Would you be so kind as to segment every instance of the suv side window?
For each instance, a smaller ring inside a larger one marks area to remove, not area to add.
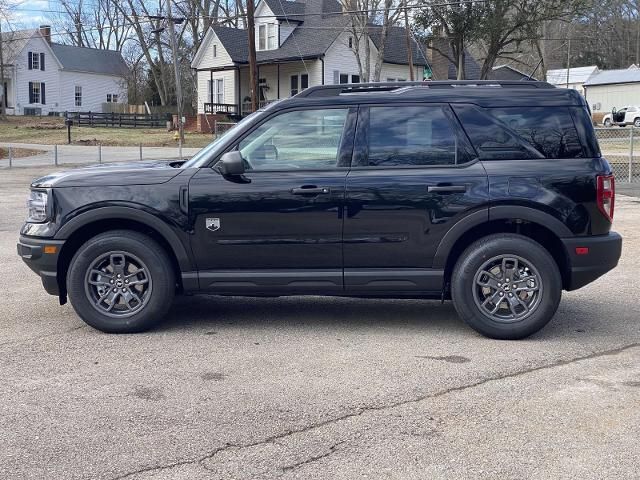
[[[488,108],[487,110],[494,118],[507,125],[529,144],[548,159],[571,158],[579,158],[584,156],[579,136],[568,108],[564,107],[509,107],[507,108]]]
[[[459,128],[454,122],[449,107],[440,105],[369,107],[368,149],[368,166],[384,167],[397,166],[425,166],[454,165],[468,162],[474,157],[473,153],[465,138],[460,135]]]
[[[335,168],[337,164],[337,159],[348,111],[348,108],[327,108],[325,109],[311,109],[285,112],[267,120],[250,133],[239,143],[238,149],[252,170],[282,170]]]

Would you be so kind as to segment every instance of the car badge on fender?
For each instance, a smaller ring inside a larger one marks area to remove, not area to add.
[[[206,218],[206,228],[209,230],[214,232],[220,229],[221,224],[220,223],[220,219],[218,218]]]

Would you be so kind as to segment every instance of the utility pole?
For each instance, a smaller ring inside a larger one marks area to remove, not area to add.
[[[250,91],[252,111],[256,111],[258,108],[257,83],[258,84],[257,74],[255,36],[255,28],[254,15],[255,11],[254,4],[254,0],[247,0],[247,22],[248,36],[249,58],[249,71]]]
[[[571,40],[569,37],[568,41],[567,56],[567,67],[566,84],[566,88],[569,89],[570,75],[570,60],[571,44]]]
[[[176,39],[175,34],[175,25],[172,13],[171,0],[166,0],[167,10],[167,25],[169,30],[172,52],[175,77],[176,98],[178,114],[179,148],[180,152],[180,156],[182,156],[182,148],[184,141],[184,128],[182,120],[183,114],[183,105],[180,70]]]
[[[406,35],[406,40],[408,60],[409,70],[409,81],[415,81],[412,49],[412,45],[409,27],[408,12],[408,6],[406,0],[405,2],[404,11],[404,15]]]

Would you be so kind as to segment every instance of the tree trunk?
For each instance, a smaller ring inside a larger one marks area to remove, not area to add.
[[[252,107],[252,111],[256,111],[258,108],[258,84],[256,58],[255,35],[254,10],[254,4],[253,0],[247,0],[247,26],[248,32],[249,54],[249,87]]]

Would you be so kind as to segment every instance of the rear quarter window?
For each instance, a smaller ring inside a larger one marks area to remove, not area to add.
[[[454,108],[481,159],[489,160],[539,158],[556,159],[585,157],[583,147],[569,108],[565,107],[517,107],[481,108],[474,106],[456,106]]]

